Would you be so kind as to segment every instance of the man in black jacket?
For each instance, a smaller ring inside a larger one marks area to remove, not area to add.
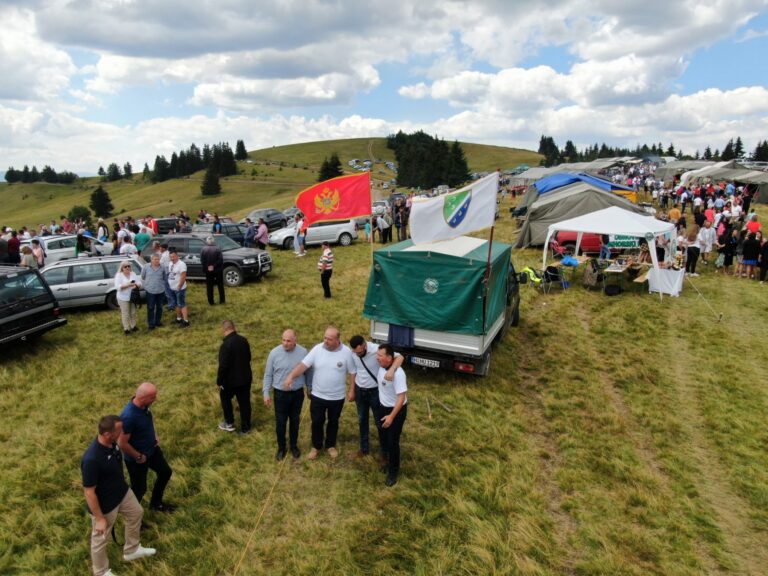
[[[214,283],[218,286],[219,304],[225,304],[225,296],[223,278],[223,269],[224,265],[223,254],[221,249],[217,246],[214,237],[209,237],[205,240],[207,245],[201,250],[201,263],[206,279],[207,297],[209,305],[214,305],[213,292]]]
[[[220,398],[225,420],[219,424],[219,428],[224,431],[231,432],[235,431],[232,398],[237,397],[241,421],[241,434],[249,433],[251,425],[251,405],[250,398],[252,381],[251,358],[251,350],[247,339],[237,333],[233,321],[225,320],[222,324],[222,330],[224,338],[219,351],[219,361],[217,382],[220,392]]]

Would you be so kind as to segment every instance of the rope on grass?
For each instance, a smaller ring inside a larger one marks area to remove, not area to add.
[[[689,276],[685,276],[689,283],[697,293],[700,298],[704,301],[707,306],[711,311],[715,317],[717,322],[721,322],[724,313],[715,311],[707,299],[699,290],[693,282]]]
[[[233,576],[237,576],[259,526],[266,510],[271,502],[271,499],[275,489],[282,477],[285,466],[288,459],[287,455],[282,461],[275,479],[268,493],[261,510],[256,520],[256,522],[243,549],[240,557],[234,569]],[[301,414],[299,416],[299,426],[302,418],[303,409]]]

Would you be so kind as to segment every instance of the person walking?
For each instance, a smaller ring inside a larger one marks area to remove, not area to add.
[[[236,396],[239,408],[241,424],[241,434],[249,434],[251,427],[251,403],[250,399],[252,382],[251,351],[248,340],[244,337],[237,333],[234,321],[226,320],[221,324],[223,340],[219,350],[217,383],[224,419],[219,425],[219,429],[228,432],[235,432],[232,398]]]
[[[82,485],[87,506],[91,519],[91,535],[90,542],[92,571],[95,576],[109,576],[113,575],[109,567],[109,560],[106,550],[111,532],[119,512],[125,517],[123,555],[124,561],[132,561],[156,554],[156,549],[140,546],[140,530],[143,514],[143,510],[136,497],[125,481],[122,454],[115,443],[122,432],[122,423],[120,417],[115,415],[106,415],[99,420],[98,433],[86,450],[81,460]]]
[[[188,314],[188,310],[186,302],[187,274],[187,268],[185,263],[179,259],[177,252],[174,248],[169,248],[170,260],[168,271],[168,280],[170,291],[169,308],[174,308],[176,312],[176,322],[183,328],[189,327]]]
[[[322,253],[317,265],[320,272],[321,282],[325,298],[331,298],[330,280],[333,272],[334,255],[330,247],[330,243],[326,241],[322,243]]]
[[[292,389],[294,380],[312,367],[313,373],[310,390],[310,411],[312,435],[312,448],[308,456],[309,461],[316,459],[321,449],[325,448],[332,460],[338,457],[336,445],[340,417],[346,396],[346,374],[349,380],[349,401],[354,401],[354,375],[356,370],[351,350],[341,342],[339,329],[334,326],[328,326],[324,333],[323,342],[315,346],[291,372],[285,380],[284,389]]]
[[[123,453],[131,482],[131,488],[140,503],[147,490],[147,476],[150,469],[154,471],[156,475],[150,502],[150,509],[162,512],[173,512],[175,506],[164,501],[163,496],[173,471],[167,462],[161,449],[154,425],[153,415],[149,408],[157,400],[158,389],[152,382],[144,382],[138,386],[135,396],[130,400],[121,412],[122,431],[118,439],[118,444]]]
[[[125,335],[127,336],[134,332],[138,331],[137,322],[137,304],[132,301],[132,293],[134,289],[138,289],[142,286],[141,278],[133,272],[132,265],[130,260],[123,260],[120,265],[120,268],[115,277],[114,282],[116,293],[116,299],[120,309],[121,315],[121,320]]]
[[[141,280],[145,291],[147,304],[147,320],[149,330],[153,330],[157,327],[162,326],[163,300],[167,283],[168,272],[160,263],[160,255],[157,253],[153,253],[150,259],[150,263],[143,268],[141,274]]]
[[[383,430],[378,416],[380,409],[377,375],[379,369],[378,356],[378,345],[368,342],[360,335],[354,335],[350,340],[349,345],[353,353],[353,358],[356,369],[354,389],[354,394],[358,417],[360,446],[357,457],[366,457],[370,452],[369,427],[369,415],[372,414],[379,440],[379,452],[381,463],[386,464],[386,454]],[[393,379],[395,371],[402,365],[403,359],[402,355],[397,354],[391,368],[387,371],[386,378],[390,383]]]
[[[391,487],[397,483],[400,469],[400,438],[407,415],[407,382],[405,372],[400,368],[396,368],[392,382],[386,380],[387,371],[393,367],[395,360],[395,354],[391,345],[385,343],[378,347],[377,357],[380,367],[377,375],[379,398],[381,409],[379,416],[383,433],[386,452],[388,457],[387,468],[386,486]]]
[[[206,292],[209,305],[214,305],[213,290],[214,284],[218,287],[219,304],[225,304],[225,294],[223,278],[223,273],[224,263],[222,250],[217,245],[214,238],[210,236],[206,240],[206,245],[201,252],[201,263],[205,274],[206,284]]]
[[[304,400],[305,387],[308,382],[311,386],[311,370],[297,376],[286,389],[285,382],[286,378],[307,354],[307,349],[298,344],[296,333],[293,329],[287,329],[283,331],[281,344],[271,350],[267,359],[263,381],[263,398],[265,406],[270,407],[273,403],[269,389],[273,390],[276,425],[276,435],[278,447],[276,454],[276,460],[281,461],[286,457],[286,425],[289,425],[289,441],[290,451],[294,459],[298,459],[301,453],[298,447],[298,439],[300,419]]]

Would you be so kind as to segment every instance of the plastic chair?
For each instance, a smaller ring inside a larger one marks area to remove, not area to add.
[[[549,246],[552,251],[552,258],[562,258],[567,255],[572,255],[572,251],[570,247],[566,246],[562,246],[557,240],[551,240]]]

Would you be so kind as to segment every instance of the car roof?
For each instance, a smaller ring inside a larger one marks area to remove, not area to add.
[[[75,264],[84,264],[98,262],[121,261],[119,260],[133,259],[131,255],[122,254],[120,255],[113,255],[95,256],[79,258],[70,258],[56,261],[45,266],[45,268]]]
[[[0,265],[0,275],[4,276],[8,276],[14,274],[35,272],[35,269],[28,268],[19,266],[8,266]]]

